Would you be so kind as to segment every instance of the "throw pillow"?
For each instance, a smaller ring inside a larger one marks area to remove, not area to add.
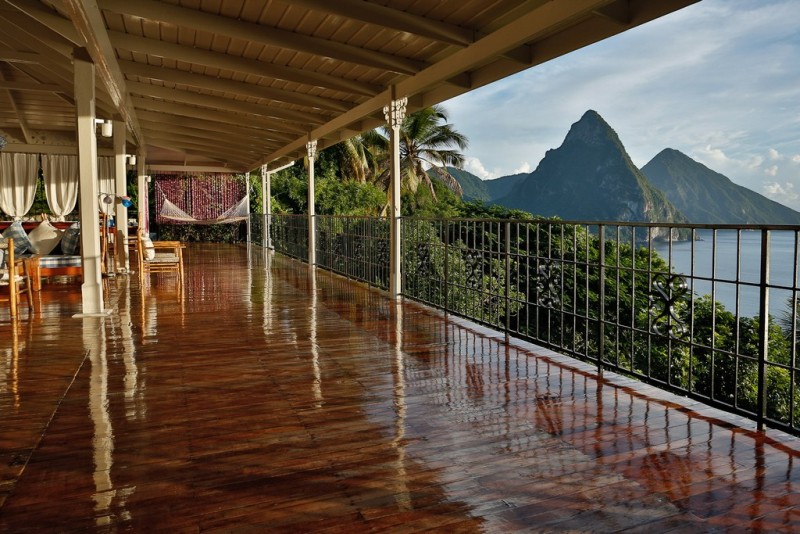
[[[36,254],[43,255],[48,255],[54,250],[61,240],[63,236],[63,232],[47,221],[42,221],[36,228],[32,230],[28,236],[30,243],[30,250]]]
[[[80,222],[76,222],[65,230],[61,243],[61,247],[63,255],[75,255],[79,249],[80,239]]]
[[[155,259],[155,249],[152,241],[149,236],[142,236],[142,245],[145,250],[145,256],[147,260],[151,260]]]
[[[15,221],[1,234],[5,238],[12,238],[14,241],[14,251],[15,255],[19,255],[23,254],[31,248],[31,244],[23,227],[21,221]]]

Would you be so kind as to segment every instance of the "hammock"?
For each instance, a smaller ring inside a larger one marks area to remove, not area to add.
[[[161,207],[157,218],[165,222],[171,221],[177,224],[221,224],[232,223],[247,220],[250,215],[250,198],[246,195],[240,200],[218,215],[213,216],[220,212],[210,207],[215,205],[223,208],[225,201],[230,202],[237,197],[235,190],[230,187],[232,183],[223,177],[215,176],[211,177],[212,182],[200,183],[189,177],[164,177],[168,180],[178,180],[184,184],[181,189],[188,188],[190,197],[195,201],[188,201],[184,209],[168,198],[165,189],[161,187],[160,181],[156,181],[155,185],[161,201]],[[215,200],[213,204],[207,204],[208,200],[204,200],[198,213],[202,213],[205,217],[199,218],[185,210],[197,211],[191,207],[197,205],[197,198],[207,199],[209,196]],[[219,183],[228,183],[228,187],[219,187]],[[192,192],[197,193],[196,197]]]
[[[163,205],[159,215],[163,218],[183,223],[198,224],[220,224],[237,222],[248,219],[249,215],[248,197],[244,197],[238,203],[227,210],[217,217],[212,219],[197,219],[188,214],[166,198],[163,199]]]

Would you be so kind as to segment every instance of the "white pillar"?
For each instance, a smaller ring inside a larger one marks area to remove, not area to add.
[[[401,241],[400,237],[401,211],[400,185],[401,181],[400,166],[400,159],[399,132],[406,114],[407,98],[396,99],[392,87],[393,99],[389,106],[384,106],[384,114],[391,131],[391,181],[389,190],[390,200],[390,267],[389,271],[390,283],[389,289],[391,298],[396,299],[400,297],[402,292],[401,265]]]
[[[115,201],[115,243],[116,247],[115,262],[115,268],[117,272],[129,272],[129,256],[127,244],[128,231],[127,220],[127,210],[118,197],[127,196],[127,172],[126,149],[126,126],[123,120],[114,120],[113,125],[113,140],[114,148],[116,197]]]
[[[314,162],[316,157],[317,145],[317,140],[311,140],[307,143],[308,163],[308,177],[309,175],[308,190],[308,262],[310,267],[314,267],[316,263],[316,231],[315,208],[314,173]]]
[[[76,105],[77,139],[78,146],[80,197],[79,204],[81,228],[81,248],[83,281],[82,286],[82,310],[84,315],[104,314],[104,308],[101,271],[101,253],[98,210],[97,153],[95,126],[95,67],[86,49],[76,49],[74,53],[74,93]]]
[[[148,216],[148,186],[145,163],[145,156],[144,152],[140,150],[137,155],[137,180],[138,202],[137,210],[138,210],[138,229],[143,232],[143,235],[147,235],[149,231]]]
[[[271,224],[271,173],[269,172],[267,164],[261,165],[262,195],[262,206],[263,236],[262,246],[266,249],[271,248],[270,230]]]

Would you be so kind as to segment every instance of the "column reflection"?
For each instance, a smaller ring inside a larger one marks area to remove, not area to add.
[[[144,390],[142,383],[143,379],[140,375],[140,371],[137,360],[136,347],[133,337],[131,309],[131,278],[127,276],[121,278],[119,290],[120,295],[119,312],[121,337],[123,353],[122,354],[125,371],[124,383],[125,416],[130,420],[138,420],[144,417],[146,413],[146,406],[143,400]]]
[[[407,482],[406,456],[405,443],[407,410],[406,397],[405,368],[405,355],[403,351],[403,307],[398,302],[395,306],[395,336],[393,376],[394,380],[394,404],[396,417],[395,422],[395,436],[391,444],[398,454],[395,463],[396,476],[395,497],[400,510],[412,510],[412,504]]]
[[[109,376],[106,329],[105,324],[106,318],[83,318],[83,329],[84,350],[88,351],[91,368],[89,387],[89,414],[95,429],[92,443],[94,470],[93,477],[95,492],[92,496],[94,503],[96,527],[107,527],[113,524],[115,517],[113,506],[117,501],[118,517],[127,520],[131,517],[125,506],[126,498],[133,493],[136,487],[124,488],[119,490],[114,486],[111,475],[115,438],[109,410],[108,380]]]
[[[19,354],[20,350],[19,335],[19,322],[11,320],[11,346],[3,351],[3,360],[0,366],[0,407],[6,407],[6,397],[11,397],[14,410],[18,410],[20,406],[19,379]]]
[[[312,385],[312,392],[314,400],[314,408],[320,408],[323,404],[322,383],[321,374],[317,327],[318,315],[318,306],[317,283],[315,272],[310,272],[311,288],[311,298],[310,337],[312,357],[313,378]]]

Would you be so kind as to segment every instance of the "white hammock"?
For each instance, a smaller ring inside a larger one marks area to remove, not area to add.
[[[248,219],[249,215],[249,199],[247,195],[236,204],[228,209],[216,218],[208,219],[197,219],[192,216],[167,199],[162,191],[163,204],[158,216],[162,218],[172,220],[183,223],[198,224],[220,224],[237,222]]]

